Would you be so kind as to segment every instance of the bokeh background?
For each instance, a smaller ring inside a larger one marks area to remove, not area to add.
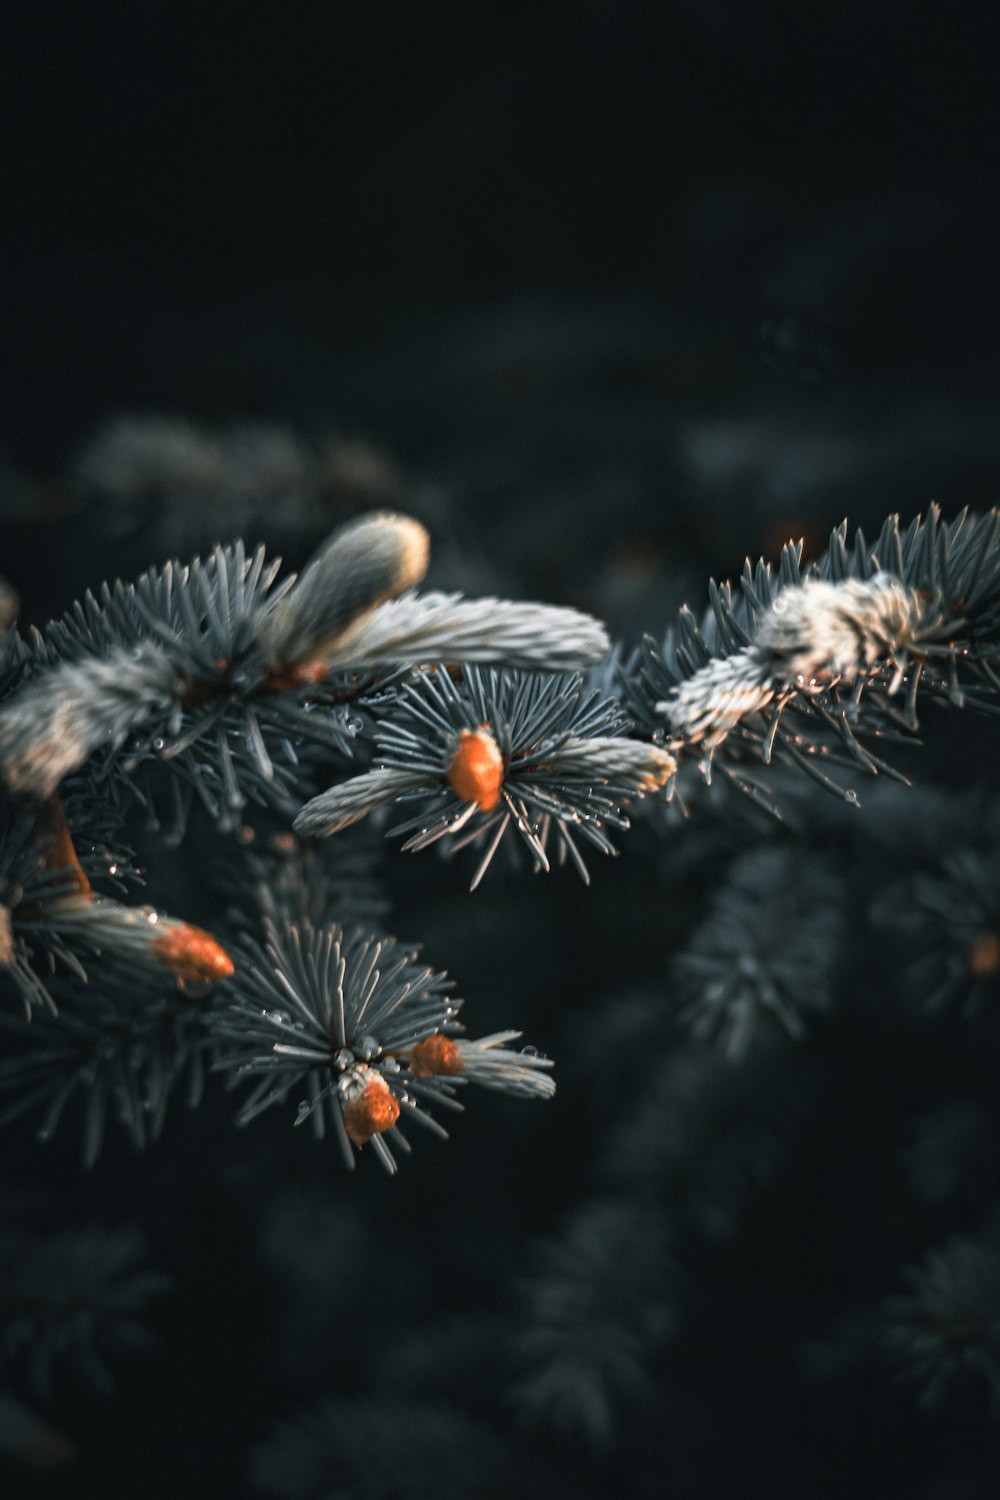
[[[373,503],[408,508],[433,530],[435,583],[590,607],[623,639],[663,630],[677,604],[795,535],[815,556],[834,522],[995,504],[1000,451],[997,23],[987,8],[712,0],[595,0],[512,9],[450,0],[411,5],[8,4],[0,26],[4,78],[0,306],[0,569],[39,624],[90,585],[250,529],[299,564],[326,529]],[[584,892],[569,876],[546,883],[502,879],[470,899],[455,868],[393,860],[387,872],[399,930],[456,975],[479,1031],[510,1023],[559,1059],[561,1092],[547,1110],[480,1098],[445,1149],[427,1142],[397,1181],[355,1174],[270,1117],[236,1135],[225,1097],[171,1119],[164,1142],[139,1159],[116,1139],[86,1177],[72,1135],[42,1149],[26,1127],[7,1136],[6,1219],[44,1239],[71,1224],[136,1225],[145,1260],[171,1287],[149,1303],[150,1351],[111,1360],[114,1398],[67,1376],[48,1411],[66,1446],[4,1477],[10,1494],[248,1496],[674,1493],[680,1497],[904,1494],[955,1500],[995,1494],[996,1451],[986,1395],[929,1418],[877,1357],[854,1365],[852,1311],[889,1297],[926,1244],[983,1224],[996,1187],[996,1124],[974,1042],[939,1100],[931,1055],[948,1041],[855,1014],[801,1065],[826,1102],[810,1115],[796,1062],[767,1053],[747,1091],[689,1058],[662,1097],[690,1101],[646,1130],[677,1145],[670,1165],[653,1152],[651,1209],[630,1165],[619,1182],[605,1160],[615,1125],[657,1080],[671,957],[726,871],[762,837],[737,815],[713,812],[702,826],[641,837]],[[625,1373],[574,1406],[522,1394],[540,1286],[572,1286],[576,1275],[600,1312],[624,1296]],[[108,424],[151,415],[187,424],[235,466],[202,490],[130,482]],[[956,1183],[972,1171],[981,1192],[907,1207],[895,1190],[919,1138],[912,1118],[962,1101],[961,1076],[984,1116],[948,1157]],[[931,776],[945,797],[912,816],[954,826],[953,793],[995,777],[992,736],[942,715]],[[870,844],[819,814],[806,843],[881,882],[914,855],[895,805]],[[192,865],[145,850],[155,893],[195,921],[202,893]],[[278,1444],[277,1425],[331,1402],[321,1435]],[[678,1202],[670,1249],[643,1270],[647,1234],[663,1234],[663,1196]],[[870,993],[878,934],[858,938],[853,993]],[[801,1139],[775,1188],[772,1144]],[[734,1166],[725,1153],[753,1127],[755,1147]],[[576,1233],[595,1250],[549,1251]]]

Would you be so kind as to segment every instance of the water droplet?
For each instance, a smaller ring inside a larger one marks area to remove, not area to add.
[[[354,1050],[356,1056],[368,1061],[377,1056],[381,1050],[380,1044],[376,1038],[370,1035],[365,1035],[359,1041],[355,1043]]]
[[[344,727],[347,733],[354,736],[360,733],[364,727],[364,720],[357,716],[349,716],[344,723]]]
[[[522,1055],[530,1057],[537,1057],[541,1055],[539,1052],[538,1048],[532,1045],[527,1045],[521,1048]]]
[[[355,1062],[355,1058],[354,1054],[350,1049],[344,1048],[339,1051],[334,1060],[334,1066],[342,1070],[346,1070],[352,1067]]]
[[[165,748],[166,742],[162,737],[156,737],[152,742],[152,747],[155,751],[160,752]]]

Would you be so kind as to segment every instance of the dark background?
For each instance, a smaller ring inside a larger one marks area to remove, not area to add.
[[[73,461],[103,423],[123,412],[180,414],[213,428],[253,419],[370,438],[405,475],[406,502],[497,589],[593,606],[620,633],[662,628],[681,594],[802,532],[814,552],[840,516],[875,527],[888,512],[993,505],[1000,446],[997,39],[986,7],[703,1],[539,5],[523,20],[494,5],[29,4],[8,0],[2,25],[1,567],[38,621],[102,578],[160,558],[155,528],[118,543],[73,490]],[[477,1099],[448,1149],[429,1143],[391,1184],[367,1162],[355,1181],[270,1117],[237,1137],[226,1099],[170,1121],[165,1142],[138,1161],[119,1140],[84,1178],[73,1139],[42,1152],[23,1131],[9,1172],[62,1204],[68,1221],[139,1222],[175,1291],[156,1322],[160,1346],[110,1406],[65,1392],[57,1415],[80,1457],[59,1473],[23,1481],[32,1493],[244,1495],[246,1453],[281,1419],[321,1398],[449,1391],[430,1326],[457,1329],[454,1388],[479,1421],[516,1434],[496,1376],[475,1383],[536,1247],[589,1192],[601,1117],[582,1045],[544,1134],[515,1102]],[[666,1473],[678,1495],[989,1495],[994,1470],[985,1412],[934,1427],[874,1369],[847,1415],[822,1394],[802,1397],[790,1349],[844,1304],[823,1273],[794,1282],[832,1216],[818,1184],[838,1146],[830,1131],[775,1214],[696,1278],[694,1326],[710,1332],[687,1345],[624,1469],[537,1441],[511,1494],[563,1482],[573,1493],[618,1494],[623,1472],[642,1494]],[[604,871],[590,894],[565,880],[466,899],[453,869],[394,872],[400,925],[457,977],[482,1030],[519,1023],[545,1051],[573,1045],[575,1004],[594,1035],[609,995],[664,974],[663,929],[682,930],[689,912],[650,905],[652,852]],[[880,1296],[913,1246],[904,1234],[847,1278],[851,1297]],[[847,1130],[859,1173],[878,1111]],[[404,1374],[372,1376],[373,1342]],[[859,1235],[868,1208],[839,1187]],[[321,1268],[302,1268],[313,1236]]]
[[[412,473],[447,477],[486,537],[543,504],[568,523],[582,490],[614,489],[616,531],[650,530],[665,548],[678,530],[705,538],[712,569],[728,571],[789,513],[880,520],[888,508],[990,503],[997,441],[996,38],[985,8],[699,3],[541,5],[524,21],[497,6],[206,6],[145,3],[120,6],[6,6],[2,431],[12,466],[56,473],[110,415],[153,410],[222,422],[255,417],[372,435]]]

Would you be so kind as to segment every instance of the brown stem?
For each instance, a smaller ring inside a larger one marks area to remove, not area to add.
[[[51,839],[42,853],[42,865],[47,871],[65,873],[68,889],[60,894],[69,894],[71,890],[81,896],[90,897],[92,893],[90,882],[79,862],[59,796],[52,796],[45,805],[39,828],[40,839]]]

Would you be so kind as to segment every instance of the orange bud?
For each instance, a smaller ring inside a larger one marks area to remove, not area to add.
[[[385,1132],[395,1124],[400,1114],[400,1104],[381,1076],[376,1074],[344,1107],[344,1123],[349,1138],[359,1148],[375,1135]]]
[[[484,812],[492,811],[499,803],[504,774],[503,757],[492,734],[484,724],[476,731],[464,729],[460,732],[459,744],[450,762],[447,777],[450,786],[462,801],[474,803]]]
[[[234,972],[234,965],[229,955],[210,933],[190,924],[181,923],[166,930],[151,941],[150,950],[156,960],[172,971],[182,980],[211,983],[226,978]]]
[[[410,1047],[407,1065],[415,1077],[424,1077],[432,1075],[453,1075],[463,1071],[464,1063],[459,1047],[454,1040],[440,1034],[435,1034]]]
[[[992,931],[986,931],[975,937],[969,945],[967,953],[968,968],[972,976],[977,979],[988,979],[1000,972],[1000,935]]]

